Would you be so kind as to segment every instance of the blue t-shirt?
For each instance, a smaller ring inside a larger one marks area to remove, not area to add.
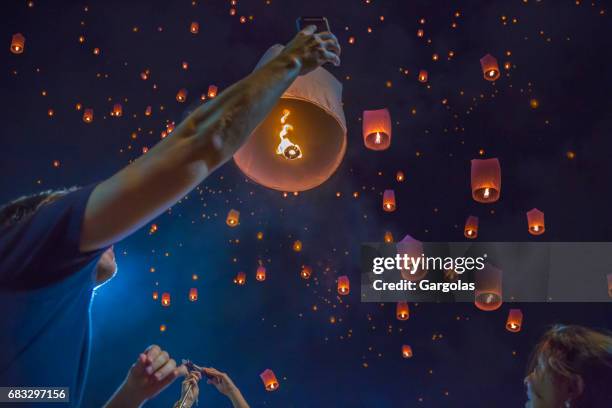
[[[51,203],[44,205],[28,218],[10,227],[0,228],[0,387],[21,386],[69,387],[70,406],[79,407],[82,396],[89,356],[89,341],[90,325],[89,306],[95,284],[94,268],[105,249],[84,253],[79,252],[81,229],[88,198],[96,185],[92,185],[72,192]],[[19,403],[23,408],[29,404]],[[31,404],[37,408],[41,404]]]

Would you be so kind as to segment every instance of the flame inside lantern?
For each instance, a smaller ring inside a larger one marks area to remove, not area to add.
[[[287,119],[291,112],[291,111],[287,109],[283,109],[281,119],[282,130],[279,132],[280,142],[276,150],[277,154],[282,156],[289,160],[298,159],[302,157],[302,153],[301,149],[299,145],[293,143],[288,137],[289,133],[294,131],[293,125],[287,123]]]

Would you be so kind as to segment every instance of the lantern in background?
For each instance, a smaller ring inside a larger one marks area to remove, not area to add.
[[[257,268],[256,275],[256,280],[259,281],[264,281],[266,278],[266,268],[262,265],[261,265]]]
[[[612,298],[612,273],[611,273],[607,275],[608,291],[609,297]]]
[[[176,100],[180,103],[182,103],[186,101],[187,94],[188,92],[185,88],[181,88],[178,92],[176,96]]]
[[[236,210],[232,209],[230,209],[226,218],[226,224],[231,227],[236,227],[239,223],[240,212]]]
[[[464,228],[464,236],[469,239],[475,239],[478,235],[478,227],[479,221],[478,217],[474,216],[469,216],[466,221]]]
[[[160,327],[160,332],[165,332],[167,328],[165,324],[161,324]]]
[[[151,106],[147,106],[145,110],[145,116],[151,116],[152,111],[152,107]]]
[[[217,86],[213,85],[209,85],[207,93],[207,95],[209,98],[213,98],[217,96],[217,92],[218,90]]]
[[[424,83],[426,83],[428,80],[428,72],[425,70],[420,70],[418,76],[418,78],[419,82]]]
[[[420,265],[415,268],[411,260],[412,259],[423,257],[423,244],[419,241],[407,234],[400,242],[396,243],[396,251],[403,259],[405,254],[409,258],[408,264],[409,270],[404,269],[400,272],[403,279],[410,281],[419,281],[428,274],[428,270]]]
[[[169,307],[171,302],[170,294],[166,292],[165,291],[162,295],[161,302],[162,306],[167,307]]]
[[[12,37],[10,49],[12,53],[16,54],[20,54],[23,53],[25,44],[25,37],[20,33],[15,33]]]
[[[491,159],[475,159],[471,160],[471,182],[472,196],[475,201],[483,203],[491,203],[495,202],[499,199],[501,188],[501,172],[499,160],[496,157]]]
[[[279,383],[273,371],[269,369],[264,370],[260,375],[260,379],[261,378],[265,388],[268,391],[274,391],[279,388]]]
[[[122,106],[120,103],[115,103],[111,112],[111,116],[117,117],[121,117],[122,115]]]
[[[157,291],[153,291],[152,296],[153,300],[158,300],[158,293]]]
[[[86,123],[90,123],[92,122],[94,118],[94,114],[93,109],[89,108],[88,108],[84,110],[83,117],[83,121]]]
[[[392,131],[391,118],[388,109],[384,108],[385,109],[373,110],[367,110],[363,111],[362,130],[364,143],[367,148],[376,151],[385,150],[390,147]]]
[[[308,190],[318,186],[324,182],[336,171],[344,156],[346,148],[346,124],[341,100],[342,84],[324,68],[320,67],[305,75],[299,76],[285,92],[267,117],[254,131],[234,156],[234,160],[243,173],[255,182],[269,188],[285,192],[296,192]],[[260,67],[282,52],[283,46],[277,45],[270,48],[261,59],[256,68]]]
[[[198,292],[197,288],[191,288],[189,292],[189,299],[192,303],[193,302],[197,301],[198,297]]]
[[[338,277],[337,290],[340,295],[348,295],[350,291],[350,284],[348,276],[344,275]]]
[[[500,72],[498,64],[496,58],[489,54],[488,54],[480,59],[480,62],[483,73],[484,78],[489,81],[493,81],[497,80],[500,76]]]
[[[493,311],[499,308],[502,303],[502,271],[488,263],[486,263],[484,268],[480,270],[475,270],[475,304],[478,309],[485,311]]]
[[[395,211],[396,207],[395,197],[394,190],[390,189],[388,189],[384,191],[383,196],[383,200],[382,204],[384,212],[391,212]]]
[[[405,358],[411,358],[413,355],[412,349],[410,345],[405,344],[403,345],[402,346],[402,357]]]
[[[303,265],[301,269],[300,274],[301,278],[306,280],[310,278],[312,274],[312,269],[310,266],[304,265]]]
[[[521,330],[523,317],[522,311],[519,309],[510,309],[509,312],[506,324],[506,329],[511,332],[518,332]]]
[[[197,34],[199,31],[199,23],[197,22],[192,22],[190,26],[190,32],[193,34]]]
[[[403,321],[408,320],[409,318],[409,306],[407,302],[398,302],[396,306],[396,316],[398,320]]]
[[[528,229],[530,234],[535,235],[540,235],[545,232],[545,228],[544,213],[536,208],[534,208],[527,212]]]
[[[403,182],[405,180],[405,176],[403,172],[401,171],[397,171],[396,176],[396,180],[399,182]]]
[[[302,249],[302,242],[300,240],[296,240],[293,244],[293,250],[296,252],[300,252]]]
[[[387,243],[392,243],[393,241],[393,235],[390,231],[386,231],[384,235],[384,242]]]
[[[243,272],[238,272],[238,273],[234,279],[234,283],[238,285],[245,285],[246,283],[246,274]]]

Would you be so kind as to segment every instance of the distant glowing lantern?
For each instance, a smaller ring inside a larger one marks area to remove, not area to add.
[[[154,300],[158,300],[158,296],[159,296],[157,291],[154,291],[152,294],[153,301]]]
[[[506,325],[506,329],[511,332],[518,332],[521,330],[523,317],[522,311],[519,309],[510,309],[507,319]]]
[[[486,263],[483,269],[475,271],[475,304],[478,309],[485,311],[493,311],[499,308],[502,304],[502,271],[488,263]]]
[[[480,59],[480,62],[483,73],[484,78],[489,81],[493,81],[497,80],[500,76],[500,72],[497,60],[496,58],[489,54],[488,54]]]
[[[412,349],[410,345],[408,345],[404,344],[403,346],[402,344],[402,357],[405,358],[411,358],[413,355]]]
[[[399,182],[403,182],[405,180],[405,176],[403,172],[401,171],[397,171],[396,176],[396,180]]]
[[[424,30],[422,29],[418,29],[417,32],[417,37],[422,38],[424,35]]]
[[[299,76],[285,92],[267,117],[254,131],[234,156],[234,160],[243,173],[255,182],[269,188],[284,192],[296,192],[308,190],[318,186],[324,182],[336,171],[344,156],[346,148],[346,124],[341,100],[342,84],[324,68],[320,67],[305,75]],[[256,68],[260,67],[278,55],[284,49],[279,44],[270,48],[261,59]]]
[[[303,265],[301,269],[300,274],[301,278],[306,280],[310,278],[312,274],[312,269],[310,266],[304,265]]]
[[[382,206],[384,211],[387,212],[391,212],[395,211],[396,207],[395,195],[394,190],[390,189],[388,189],[384,191],[383,196]]]
[[[198,297],[198,292],[197,288],[190,288],[189,295],[189,297],[188,295],[190,301],[193,302],[197,301]]]
[[[20,33],[15,33],[12,37],[11,45],[10,48],[11,52],[15,54],[19,54],[23,53],[25,45],[25,37]]]
[[[264,236],[263,232],[259,231],[260,232],[257,232],[256,236],[258,240],[262,240]]]
[[[419,281],[428,274],[428,270],[420,265],[414,265],[411,260],[422,257],[423,255],[423,243],[417,240],[408,234],[399,242],[396,245],[396,251],[403,259],[405,254],[408,260],[408,265],[409,269],[402,269],[400,273],[403,279],[410,281]]]
[[[152,111],[152,107],[151,106],[147,106],[145,110],[145,116],[151,116]]]
[[[396,316],[398,320],[403,321],[408,320],[409,318],[409,306],[407,302],[398,302],[396,306]]]
[[[264,281],[266,278],[266,269],[264,266],[260,265],[257,269],[256,274],[256,280],[259,281]]]
[[[545,228],[544,213],[536,208],[534,208],[527,212],[528,230],[530,234],[535,235],[540,235],[545,232]]]
[[[83,117],[83,121],[86,123],[90,123],[92,122],[94,118],[94,114],[93,109],[89,108],[88,108],[84,110]]]
[[[193,34],[197,34],[199,31],[199,23],[197,22],[192,22],[190,26],[190,32]]]
[[[236,210],[232,209],[229,210],[226,220],[226,224],[231,227],[236,227],[239,223],[240,212]]]
[[[111,116],[117,117],[121,117],[122,115],[122,106],[120,103],[116,103],[115,105],[114,103],[113,109],[111,113]]]
[[[171,298],[169,293],[165,292],[162,295],[161,302],[162,306],[167,307],[169,307],[171,302]]]
[[[165,324],[161,324],[160,327],[160,332],[164,332],[168,329],[167,328]]]
[[[363,138],[365,146],[369,149],[377,151],[389,149],[391,143],[392,129],[391,117],[388,109],[384,108],[385,109],[373,110],[367,110],[363,111],[362,128]]]
[[[246,283],[246,274],[243,272],[238,272],[238,273],[234,279],[234,283],[238,285],[245,285]]]
[[[392,243],[393,241],[393,235],[390,231],[386,231],[384,235],[384,242],[387,243]]]
[[[425,83],[428,81],[428,74],[427,70],[420,70],[418,75],[418,79],[420,81],[418,82]]]
[[[491,203],[495,202],[499,199],[501,188],[501,170],[499,161],[496,157],[491,159],[475,159],[471,160],[471,182],[472,196],[475,201],[483,203]]]
[[[184,88],[183,88],[179,90],[176,96],[176,100],[180,103],[182,103],[186,101],[186,99],[188,91]]]
[[[348,276],[344,275],[338,277],[337,288],[338,293],[341,295],[348,295],[350,291],[350,284]]]
[[[265,388],[268,391],[274,391],[278,389],[279,387],[279,383],[273,371],[269,369],[264,370],[260,375],[260,379],[261,378]]]
[[[209,85],[207,93],[207,95],[209,98],[213,98],[217,96],[218,89],[216,85]]]
[[[478,231],[479,221],[478,217],[474,216],[469,216],[466,221],[464,228],[464,236],[469,239],[475,239],[478,235]]]
[[[611,273],[607,275],[608,290],[608,294],[611,299],[612,297],[612,273]]]
[[[296,240],[293,244],[293,250],[296,252],[300,252],[302,249],[302,242],[300,240]]]

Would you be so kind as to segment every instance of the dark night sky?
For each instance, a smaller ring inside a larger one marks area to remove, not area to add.
[[[352,1],[238,0],[237,16],[230,16],[230,1],[137,1],[47,2],[5,1],[0,19],[1,63],[0,201],[42,189],[93,183],[107,178],[158,141],[167,121],[180,121],[183,110],[213,83],[222,90],[248,73],[270,45],[291,39],[298,15],[326,15],[343,48],[342,67],[329,69],[344,83],[344,101],[348,127],[348,150],[341,167],[324,185],[288,198],[251,182],[230,162],[155,222],[159,230],[151,236],[147,227],[116,246],[120,270],[116,279],[98,290],[93,305],[93,352],[84,406],[99,406],[119,384],[138,353],[151,343],[158,343],[178,359],[187,358],[228,371],[254,407],[521,407],[525,399],[522,381],[529,350],[549,324],[559,322],[612,328],[611,304],[521,304],[526,319],[522,333],[512,334],[503,329],[509,303],[496,312],[480,312],[471,304],[413,304],[409,321],[397,322],[393,304],[360,304],[358,290],[341,299],[335,294],[335,277],[348,274],[357,289],[359,243],[380,240],[387,229],[398,239],[408,233],[423,241],[463,240],[462,227],[467,215],[479,215],[481,241],[612,241],[610,138],[612,132],[610,58],[612,35],[609,10],[603,2],[502,1]],[[502,199],[493,205],[478,204],[470,198],[469,160],[497,156],[502,164]],[[361,134],[361,112],[388,106],[394,122],[392,147],[383,153],[364,149]],[[488,52],[511,65],[494,84],[483,80],[478,60]],[[536,239],[527,233],[525,212],[535,206],[545,212],[547,233]],[[265,392],[258,375],[266,368],[272,368],[281,382],[278,392]],[[383,214],[380,204],[382,190],[394,187],[399,210]],[[179,396],[177,383],[147,405],[166,408]],[[9,53],[10,38],[17,31],[26,36],[25,52],[19,56]],[[227,406],[214,390],[203,388],[200,400],[203,406]],[[171,292],[172,306],[164,309],[150,297],[154,290]],[[224,223],[229,208],[241,210],[241,225],[231,230]],[[253,279],[259,258],[268,268],[268,279],[261,284]],[[312,264],[315,276],[308,283],[298,278],[300,264]],[[95,119],[90,125],[83,122],[75,104],[94,109]],[[235,273],[247,271],[248,282],[242,288],[231,283]],[[179,88],[189,89],[188,101],[182,105],[174,99]],[[400,345],[412,344],[414,358],[401,359]],[[107,115],[116,101],[123,104],[122,118]],[[198,286],[200,299],[195,303],[187,302],[187,291]],[[429,70],[428,86],[415,80],[419,69]],[[290,249],[295,238],[304,242],[301,254]],[[192,20],[200,23],[199,35],[188,32]],[[402,185],[394,180],[397,169],[407,173]],[[151,117],[143,116],[146,105],[154,107]],[[139,78],[143,70],[150,69],[149,80]],[[417,38],[417,28],[424,28],[424,38]]]

